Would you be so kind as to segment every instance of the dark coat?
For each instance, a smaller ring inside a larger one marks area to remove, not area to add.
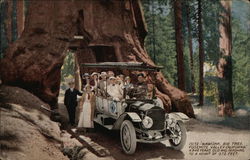
[[[79,90],[75,89],[74,88],[73,93],[70,89],[70,88],[66,90],[64,99],[64,103],[66,107],[76,107],[77,105],[77,95],[82,96],[82,94]]]

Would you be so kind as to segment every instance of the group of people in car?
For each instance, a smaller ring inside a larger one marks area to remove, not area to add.
[[[131,78],[128,76],[125,77],[122,73],[116,76],[115,75],[113,71],[109,71],[107,72],[101,72],[100,74],[96,72],[94,72],[90,75],[87,73],[84,74],[82,78],[84,79],[85,85],[86,86],[90,86],[93,91],[96,95],[105,97],[110,98],[116,101],[119,101],[123,99],[133,98],[140,99],[145,99],[147,98],[147,94],[148,86],[146,83],[146,76],[142,73],[138,74],[137,77],[138,82],[134,84],[131,83]]]
[[[128,76],[124,76],[123,74],[115,75],[113,71],[106,72],[100,72],[102,73],[93,72],[92,74],[86,73],[82,76],[84,88],[82,93],[75,88],[74,80],[69,82],[69,89],[66,90],[65,94],[64,103],[67,109],[70,123],[73,127],[75,124],[75,115],[77,104],[77,95],[82,97],[79,104],[80,112],[79,121],[77,127],[80,128],[93,128],[93,121],[95,105],[95,96],[101,96],[116,101],[120,101],[123,99],[151,99],[152,97],[153,88],[152,85],[146,83],[146,76],[142,73],[137,74],[137,82],[133,84],[131,82],[131,78]]]

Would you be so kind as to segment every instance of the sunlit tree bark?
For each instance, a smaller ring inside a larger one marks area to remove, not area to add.
[[[219,114],[222,115],[226,115],[231,116],[233,111],[234,106],[233,103],[232,82],[232,46],[231,15],[231,3],[233,3],[229,0],[221,0],[220,2],[221,6],[220,23],[219,29],[220,33],[220,58],[217,66],[219,82],[218,84],[219,96],[219,106],[220,110]]]

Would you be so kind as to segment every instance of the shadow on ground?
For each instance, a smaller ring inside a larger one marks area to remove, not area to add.
[[[148,144],[138,143],[137,148],[135,154],[131,155],[127,155],[123,153],[121,145],[118,131],[111,131],[104,128],[102,126],[96,125],[95,129],[96,130],[88,133],[85,133],[84,136],[88,137],[94,142],[100,145],[109,151],[111,156],[115,159],[118,160],[126,160],[131,159],[129,160],[134,160],[141,159],[139,160],[154,159],[182,159],[184,158],[184,154],[180,151],[173,150],[173,149],[161,143],[152,144]],[[81,142],[82,144],[86,146],[86,142]],[[87,147],[90,151],[94,149],[92,149],[87,146]],[[95,155],[96,153],[92,151]],[[79,136],[81,135],[77,135],[75,136]]]

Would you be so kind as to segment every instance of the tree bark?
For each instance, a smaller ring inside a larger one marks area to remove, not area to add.
[[[201,0],[198,0],[198,34],[199,50],[199,104],[201,107],[204,103],[204,73],[203,69],[204,61],[204,54],[203,37],[202,20],[202,13]]]
[[[220,22],[219,30],[220,32],[220,57],[217,68],[219,81],[218,85],[219,95],[219,107],[220,111],[219,114],[222,115],[226,115],[231,116],[233,111],[234,106],[233,103],[232,82],[232,46],[231,15],[231,3],[233,3],[229,0],[230,1],[221,0],[220,3],[222,8]]]
[[[177,68],[178,84],[178,88],[184,91],[185,89],[185,75],[184,64],[183,47],[183,43],[182,26],[182,2],[179,0],[175,0],[174,2],[174,6],[175,24],[175,30],[176,44],[177,62]]]
[[[25,8],[24,4],[24,0],[17,0],[17,30],[18,38],[20,37],[24,29],[24,23],[25,19],[24,8]]]
[[[195,93],[195,85],[194,72],[193,57],[193,49],[192,36],[191,29],[190,14],[190,10],[189,3],[188,1],[184,2],[186,3],[187,16],[186,18],[187,22],[188,38],[189,53],[190,57],[190,61],[191,77],[191,87],[192,93]]]
[[[79,63],[112,61],[131,62],[143,62],[150,65],[155,65],[149,57],[142,44],[142,39],[140,35],[146,35],[146,29],[141,29],[144,25],[143,20],[138,16],[132,15],[132,10],[136,13],[140,11],[139,5],[140,1],[136,1],[132,3],[124,3],[124,1],[118,1],[114,0],[106,1],[58,1],[50,0],[45,3],[42,1],[30,1],[27,19],[24,30],[20,38],[14,44],[9,47],[5,57],[0,63],[0,71],[4,84],[19,86],[28,90],[33,93],[52,106],[52,108],[56,106],[57,98],[59,93],[60,77],[60,69],[63,63],[65,56],[65,50],[69,48],[74,39],[74,35],[81,35],[85,38],[79,41],[79,45],[77,48],[77,59]],[[184,113],[191,117],[195,116],[190,102],[187,98],[186,94],[180,90],[170,85],[160,71],[148,77],[156,79],[157,95],[163,100],[165,108],[167,112],[175,111],[179,111]],[[89,72],[93,72],[80,66],[80,73]],[[134,18],[137,24],[141,24],[134,27]]]
[[[12,19],[13,5],[13,1],[6,1],[7,5],[7,12],[6,16],[7,14],[6,21],[6,30],[8,42],[8,44],[11,43],[12,37]]]
[[[65,56],[64,52],[67,48],[67,42],[71,40],[74,34],[74,24],[75,19],[74,12],[70,9],[75,7],[71,2],[65,1],[61,2],[52,0],[45,3],[42,1],[30,1],[28,8],[29,12],[23,33],[18,40],[11,44],[7,50],[5,56],[0,63],[0,69],[1,77],[4,83],[9,85],[18,86],[27,90],[36,95],[43,100],[51,105],[52,110],[57,104],[57,97],[59,94],[61,72],[60,71]],[[7,15],[11,15],[9,11]],[[11,28],[11,25],[7,26]]]

